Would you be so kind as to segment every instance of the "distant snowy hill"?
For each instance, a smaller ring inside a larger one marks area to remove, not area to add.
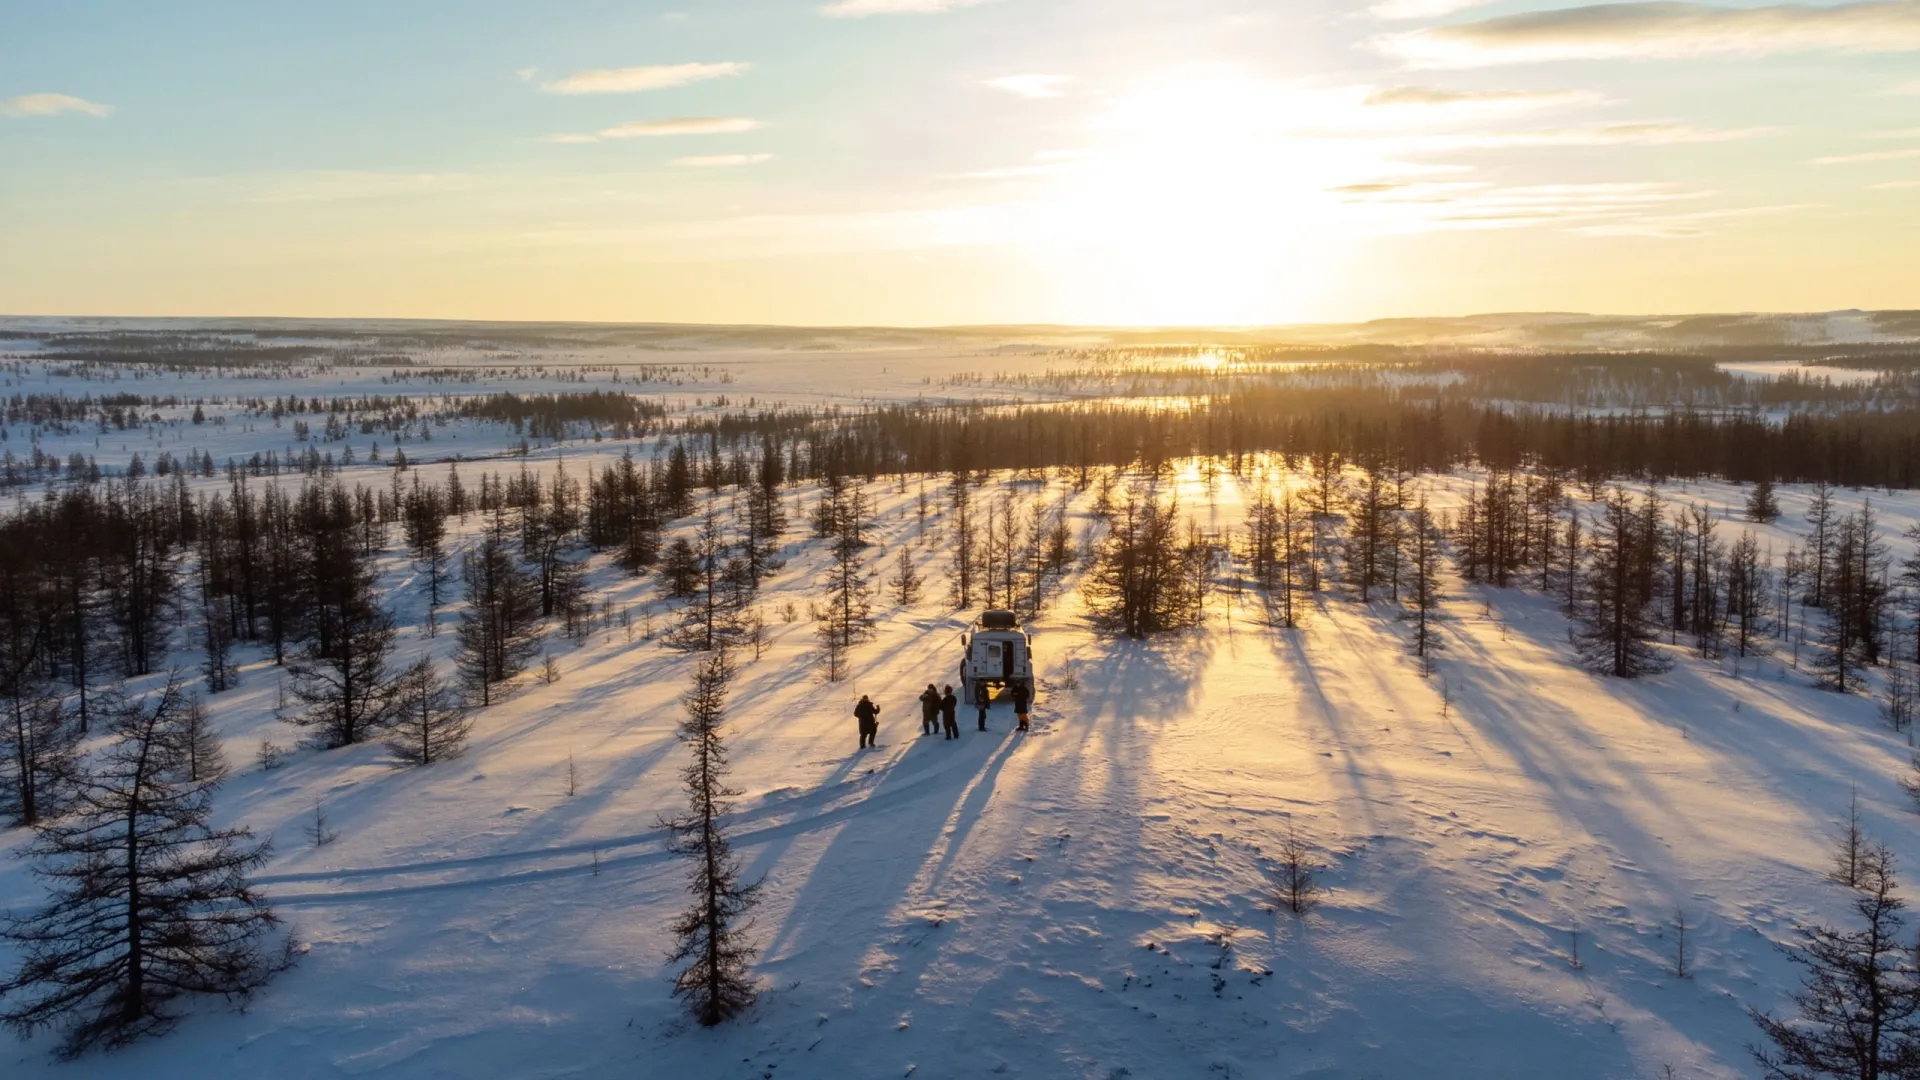
[[[1258,327],[1082,327],[1059,325],[994,325],[951,327],[804,327],[757,325],[478,322],[259,318],[183,319],[78,317],[0,317],[0,352],[28,348],[66,335],[187,334],[282,342],[454,345],[503,348],[570,345],[577,347],[685,351],[752,349],[842,351],[965,346],[1140,346],[1174,344],[1267,345],[1424,345],[1526,350],[1611,349],[1664,349],[1897,344],[1920,341],[1920,310],[1822,312],[1818,313],[1721,313],[1658,315],[1605,315],[1570,313],[1494,313],[1468,316],[1396,318],[1349,324],[1310,324]]]

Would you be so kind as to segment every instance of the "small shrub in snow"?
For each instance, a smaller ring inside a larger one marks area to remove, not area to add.
[[[1896,663],[1888,669],[1884,694],[1880,704],[1880,712],[1895,732],[1906,732],[1912,724],[1916,706],[1916,682],[1902,664]]]
[[[1317,880],[1317,872],[1324,868],[1318,861],[1310,845],[1298,837],[1296,828],[1290,821],[1288,834],[1280,849],[1274,876],[1277,907],[1285,909],[1297,917],[1304,916],[1317,906],[1325,888]]]
[[[1853,888],[1861,887],[1863,868],[1863,860],[1869,849],[1862,827],[1857,792],[1850,799],[1848,819],[1833,836],[1833,864],[1827,876],[1831,882]]]
[[[1914,802],[1916,811],[1920,811],[1920,754],[1915,754],[1911,760],[1910,769],[1907,775],[1901,778],[1899,782],[1902,788]]]
[[[1677,910],[1672,924],[1676,934],[1672,962],[1671,972],[1676,978],[1687,979],[1692,977],[1692,959],[1690,935],[1690,928],[1684,910]]]
[[[313,847],[325,846],[338,838],[338,832],[330,828],[322,802],[315,800],[312,818],[303,830]]]
[[[190,783],[216,783],[228,776],[230,769],[220,741],[211,726],[203,706],[197,698],[189,698],[183,711],[175,734],[179,742],[178,750],[184,763],[186,780]]]
[[[262,739],[259,745],[256,756],[257,763],[263,771],[270,771],[280,768],[285,762],[285,750],[277,744],[270,740]]]

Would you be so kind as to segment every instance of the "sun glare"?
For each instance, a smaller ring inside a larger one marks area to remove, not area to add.
[[[1325,191],[1330,163],[1319,145],[1289,134],[1306,120],[1292,102],[1266,85],[1231,77],[1169,81],[1118,99],[1092,130],[1093,146],[1061,191],[1056,209],[1064,251],[1072,265],[1070,303],[1100,322],[1171,324],[1227,324],[1295,317],[1312,307],[1321,291],[1315,280],[1341,252]]]

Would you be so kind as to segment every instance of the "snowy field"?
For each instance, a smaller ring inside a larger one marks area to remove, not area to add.
[[[207,702],[237,771],[218,796],[218,816],[275,841],[259,882],[304,944],[301,959],[242,1012],[201,1008],[171,1037],[70,1064],[51,1064],[52,1038],[0,1046],[0,1075],[25,1078],[345,1077],[1073,1077],[1077,1078],[1730,1077],[1751,1075],[1749,1007],[1782,1011],[1798,973],[1777,948],[1800,922],[1841,920],[1846,891],[1825,881],[1830,837],[1856,791],[1869,830],[1920,875],[1920,817],[1898,785],[1912,750],[1879,719],[1872,698],[1821,692],[1787,652],[1735,668],[1672,647],[1672,671],[1630,683],[1579,670],[1557,605],[1534,592],[1466,586],[1449,570],[1441,659],[1423,678],[1394,605],[1325,592],[1294,631],[1265,625],[1252,592],[1218,591],[1204,628],[1140,643],[1095,636],[1072,578],[1032,629],[1042,681],[1033,732],[1017,735],[1003,703],[980,733],[963,707],[959,742],[920,737],[914,698],[928,681],[952,682],[965,615],[945,602],[942,516],[920,531],[912,481],[874,483],[876,584],[906,544],[928,578],[927,598],[904,609],[876,595],[877,638],[855,649],[852,679],[825,684],[806,607],[821,594],[827,551],[803,531],[812,488],[790,490],[786,566],[760,593],[773,635],[763,658],[744,656],[728,712],[738,800],[732,837],[765,898],[755,917],[761,1002],[741,1022],[702,1030],[669,998],[668,929],[685,877],[657,822],[681,804],[678,701],[695,661],[648,636],[670,618],[657,583],[593,560],[595,591],[635,625],[604,625],[579,647],[548,636],[563,676],[479,712],[466,756],[422,769],[397,769],[378,746],[294,753],[283,769],[259,771],[254,748],[297,736],[273,717],[280,675],[265,655],[242,649],[241,686]],[[920,396],[955,357],[909,351],[728,359],[733,378],[650,388],[683,403],[888,400]],[[226,418],[217,431],[174,417],[140,430],[50,438],[48,452],[84,451],[117,468],[134,453],[207,449],[215,458],[290,444],[271,422]],[[115,386],[68,380],[67,393],[405,393],[363,371],[289,387],[182,376]],[[1713,506],[1727,540],[1752,526],[1777,555],[1798,540],[1807,492],[1782,488],[1783,519],[1765,529],[1736,520],[1745,492],[1729,484],[1667,486],[1667,499]],[[1302,920],[1274,909],[1274,853],[1292,829],[1327,861],[1325,903]],[[422,581],[400,550],[389,548],[380,585],[402,622],[402,656],[451,655],[451,634],[426,635]],[[1248,491],[1224,473],[1211,489],[1191,470],[1179,479],[1182,508],[1211,530],[1238,528]],[[477,422],[404,447],[416,463],[502,454],[519,436]],[[613,441],[534,448],[528,466],[584,471],[632,444]],[[1891,538],[1920,520],[1920,497],[1843,491],[1845,510],[1870,495]],[[26,909],[41,893],[22,863],[0,863],[0,908]],[[864,692],[883,705],[879,747],[857,752],[851,705]],[[1438,507],[1455,506],[1470,477],[1420,477]],[[1044,497],[1071,497],[1075,534],[1089,527],[1092,496],[1054,482]],[[1678,917],[1688,924],[1693,976],[1671,975]],[[61,379],[15,370],[3,392],[45,392]],[[321,848],[305,837],[318,803],[339,839]],[[536,380],[482,389],[577,390],[606,387]],[[384,488],[389,470],[360,464],[340,476]]]

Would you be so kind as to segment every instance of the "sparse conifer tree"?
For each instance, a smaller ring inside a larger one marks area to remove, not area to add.
[[[386,745],[395,757],[414,765],[427,765],[459,755],[464,749],[471,721],[454,694],[441,678],[431,658],[421,658],[400,676],[393,722]]]
[[[1805,972],[1801,990],[1794,997],[1798,1016],[1779,1020],[1754,1008],[1748,1011],[1771,1045],[1753,1050],[1765,1080],[1796,1080],[1877,1078],[1885,1080],[1913,1075],[1913,1063],[1920,1055],[1920,988],[1916,985],[1911,943],[1904,937],[1903,901],[1897,892],[1891,852],[1878,844],[1862,850],[1852,906],[1858,921],[1851,930],[1818,925],[1801,927],[1801,947],[1787,953]]]
[[[43,682],[16,674],[0,708],[5,708],[0,717],[0,813],[11,825],[32,826],[62,811],[76,764],[80,731],[63,708],[60,697]]]
[[[1655,631],[1646,611],[1650,590],[1642,587],[1652,572],[1655,549],[1649,545],[1644,510],[1637,511],[1625,492],[1615,489],[1602,506],[1589,545],[1590,558],[1586,576],[1586,604],[1576,639],[1584,662],[1592,670],[1617,677],[1630,678],[1665,670],[1667,665],[1651,645]]]
[[[220,740],[203,705],[197,698],[190,696],[173,731],[179,742],[177,749],[184,769],[183,777],[189,784],[211,784],[224,780],[232,771]]]
[[[687,964],[675,976],[674,995],[684,1001],[698,1022],[712,1027],[750,1008],[757,995],[749,967],[757,949],[745,938],[752,925],[748,917],[757,900],[759,883],[745,883],[722,824],[738,794],[727,785],[728,753],[722,730],[733,665],[725,649],[706,653],[696,670],[693,686],[681,699],[686,713],[678,734],[692,758],[681,772],[689,803],[686,813],[661,822],[673,833],[673,850],[688,859],[690,906],[672,925],[676,943],[668,962]]]
[[[268,847],[243,829],[216,830],[209,825],[215,780],[190,781],[182,725],[189,702],[177,679],[160,692],[111,710],[112,743],[78,779],[72,814],[41,825],[27,850],[35,874],[51,888],[47,904],[0,925],[0,936],[17,948],[21,966],[0,988],[0,1019],[23,1036],[50,1026],[62,1030],[61,1055],[70,1057],[164,1032],[176,1022],[178,999],[198,994],[243,999],[287,965],[290,952],[273,944],[278,919],[246,879],[268,857]]]
[[[831,566],[817,633],[822,644],[828,680],[836,682],[845,677],[852,647],[872,635],[872,624],[869,580],[860,562],[861,545],[859,531],[852,518],[844,518],[833,544]]]
[[[354,745],[376,736],[389,723],[396,686],[389,663],[396,633],[392,614],[367,597],[340,610],[331,648],[323,650],[316,639],[288,664],[294,677],[290,691],[305,708],[282,718],[287,722],[311,730],[310,740],[322,749]]]
[[[1413,646],[1415,655],[1421,659],[1424,670],[1430,670],[1432,654],[1440,647],[1441,640],[1434,627],[1440,596],[1438,575],[1441,567],[1440,532],[1423,495],[1412,512],[1408,530],[1408,559],[1411,617],[1414,623]]]
[[[895,600],[901,606],[910,606],[918,600],[923,582],[914,560],[911,548],[903,543],[897,551],[895,573],[887,582]]]
[[[470,601],[456,630],[458,645],[455,664],[466,687],[482,706],[490,704],[500,685],[517,676],[540,648],[537,587],[513,558],[498,530],[493,530],[464,559],[463,570]]]
[[[1781,513],[1775,493],[1773,480],[1769,477],[1764,477],[1756,482],[1746,499],[1745,510],[1747,518],[1755,523],[1769,524],[1778,519]]]

